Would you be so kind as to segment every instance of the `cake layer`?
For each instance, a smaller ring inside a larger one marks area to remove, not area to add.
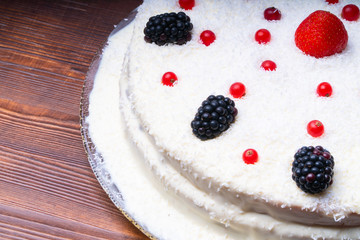
[[[321,59],[306,56],[294,45],[294,32],[301,21],[314,11],[320,9],[339,15],[341,8],[347,1],[337,5],[329,5],[324,1],[255,1],[198,1],[192,11],[186,11],[194,26],[192,40],[183,46],[172,45],[162,46],[146,43],[143,38],[143,30],[149,17],[162,13],[181,11],[176,1],[150,0],[141,5],[135,24],[134,33],[129,50],[128,67],[129,89],[133,108],[143,127],[154,141],[157,149],[169,163],[196,186],[209,195],[219,197],[247,212],[264,213],[278,219],[306,224],[349,226],[360,226],[360,203],[359,174],[360,166],[357,158],[360,154],[360,122],[358,108],[354,107],[360,100],[360,69],[356,66],[360,59],[359,22],[344,23],[349,35],[348,47],[340,54]],[[201,141],[192,134],[190,123],[202,101],[212,94],[229,96],[229,86],[235,82],[243,82],[247,88],[246,97],[234,100],[239,113],[230,129],[216,139]],[[296,150],[305,145],[322,145],[330,151],[336,160],[333,185],[322,195],[309,195],[301,191],[291,179],[291,166]],[[313,119],[321,120],[325,127],[325,135],[319,138],[310,137],[306,131],[306,124]],[[261,17],[264,9],[273,5],[280,9],[283,17],[280,21],[268,22]],[[323,81],[330,81],[335,92],[331,98],[321,98],[316,95],[316,86]],[[272,41],[266,45],[260,45],[254,41],[254,33],[261,28],[267,28],[272,34]],[[253,165],[246,165],[241,158],[243,151],[249,148],[257,149],[260,161]],[[199,42],[199,34],[208,28],[216,34],[216,41],[207,47]],[[173,88],[161,84],[161,76],[170,70],[178,76],[178,82]],[[274,73],[260,70],[261,62],[268,59],[275,61],[278,67]]]
[[[271,240],[284,239],[293,240],[316,239],[356,239],[360,238],[360,228],[356,227],[351,228],[337,227],[332,228],[317,226],[308,227],[310,226],[277,220],[267,215],[255,213],[248,211],[228,202],[224,199],[213,194],[208,194],[198,188],[190,181],[179,173],[169,162],[164,159],[164,155],[159,150],[154,142],[152,137],[145,132],[131,105],[128,94],[128,79],[126,75],[120,76],[120,103],[130,141],[134,142],[138,150],[144,157],[143,161],[147,164],[154,174],[164,185],[167,190],[173,192],[192,206],[202,211],[197,214],[206,214],[206,218],[223,223],[226,227],[230,227],[239,233],[242,239],[261,240],[266,239]]]

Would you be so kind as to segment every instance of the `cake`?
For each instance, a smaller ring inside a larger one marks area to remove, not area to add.
[[[215,1],[197,0],[191,9],[182,9],[178,1],[158,0],[146,0],[139,8],[134,24],[132,36],[124,62],[120,83],[121,94],[120,103],[131,139],[144,155],[144,160],[166,187],[175,192],[178,196],[204,212],[211,218],[239,231],[250,229],[267,234],[268,239],[360,239],[360,164],[358,160],[360,153],[360,120],[356,105],[360,100],[360,44],[359,21],[344,21],[341,11],[350,1],[331,4],[326,0],[306,1]],[[332,53],[322,56],[305,51],[295,36],[301,22],[318,10],[338,16],[345,28],[342,45]],[[301,149],[309,150],[320,149],[326,159],[333,158],[331,177],[321,193],[312,194],[300,188],[294,172],[294,163],[300,156]],[[224,130],[206,139],[199,138],[198,129],[194,130],[194,122],[204,99],[210,102],[215,99],[223,100],[235,108],[227,114],[233,116]],[[192,21],[183,36],[176,40],[150,38],[146,28],[152,17],[172,13],[184,12],[186,21]],[[273,6],[281,11],[281,19],[269,21],[264,18],[264,10]],[[324,82],[331,86],[333,92],[322,93],[317,87]],[[262,42],[258,37],[260,28],[260,35],[272,34]],[[252,160],[254,152],[259,156]]]

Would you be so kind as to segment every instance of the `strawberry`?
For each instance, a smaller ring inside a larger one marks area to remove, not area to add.
[[[298,27],[295,33],[295,42],[296,46],[306,54],[312,56],[316,58],[320,58],[342,52],[346,48],[348,40],[348,35],[344,25],[340,19],[333,14],[326,11],[319,10],[310,14]]]

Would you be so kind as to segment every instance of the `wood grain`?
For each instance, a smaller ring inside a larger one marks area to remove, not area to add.
[[[79,105],[83,83],[88,69],[94,56],[116,24],[142,2],[138,0],[110,1],[63,0],[59,1],[37,0],[1,0],[0,5],[0,239],[148,239],[131,224],[114,206],[97,181],[89,165],[82,143],[79,122]]]

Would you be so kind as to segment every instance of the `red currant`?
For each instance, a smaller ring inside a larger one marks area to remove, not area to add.
[[[332,88],[330,84],[326,82],[323,82],[319,84],[317,88],[317,94],[322,97],[330,97],[332,94]]]
[[[278,20],[282,19],[281,18],[281,13],[277,8],[273,7],[268,7],[270,8],[265,9],[264,14],[264,18],[269,21]]]
[[[162,80],[162,84],[168,86],[172,87],[173,85],[174,87],[175,82],[178,80],[176,75],[172,72],[167,72],[163,75]]]
[[[325,1],[329,3],[327,4],[334,4],[339,3],[339,0],[327,0]]]
[[[244,96],[246,91],[245,85],[239,82],[237,82],[233,83],[230,87],[230,94],[235,98],[240,98]]]
[[[179,0],[179,3],[180,7],[186,10],[191,10],[195,5],[195,0]]]
[[[207,46],[208,46],[215,41],[216,37],[214,33],[213,32],[209,30],[206,30],[201,33],[200,38],[203,44]]]
[[[312,136],[313,137],[320,137],[324,132],[324,127],[322,123],[320,121],[316,120],[313,120],[309,122],[307,126],[307,130],[308,134]]]
[[[245,150],[242,157],[243,157],[243,161],[247,164],[255,164],[258,160],[258,152],[257,154],[256,150],[252,149],[249,149]]]
[[[270,60],[268,60],[264,61],[261,65],[261,69],[262,68],[266,71],[275,71],[277,67],[276,63]]]
[[[265,44],[269,42],[270,42],[271,38],[271,35],[269,31],[265,29],[262,29],[258,30],[255,34],[255,40],[260,44]]]
[[[344,6],[342,10],[341,16],[346,20],[351,21],[356,21],[358,20],[360,16],[360,12],[359,8],[355,5],[354,4],[350,4],[345,6]]]

